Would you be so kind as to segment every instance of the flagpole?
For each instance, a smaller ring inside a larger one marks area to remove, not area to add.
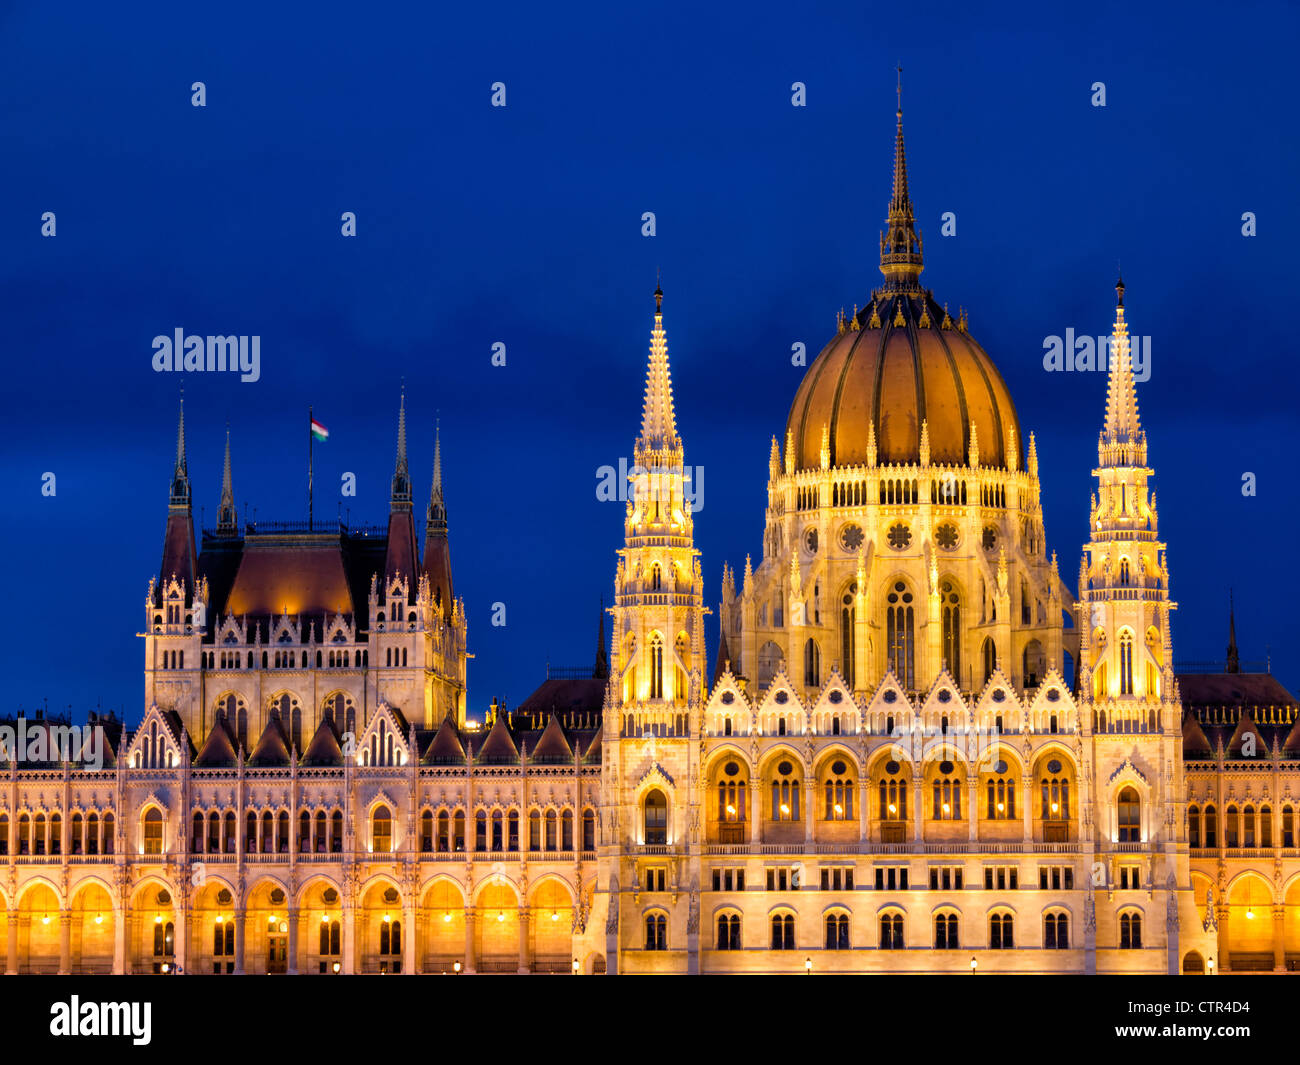
[[[312,425],[314,421],[313,409],[309,404],[309,532],[313,531],[313,450],[314,434],[312,430]]]

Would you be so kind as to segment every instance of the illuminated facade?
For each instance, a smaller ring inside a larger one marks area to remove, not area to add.
[[[1180,972],[1287,969],[1300,962],[1300,726],[1293,698],[1267,674],[1240,672],[1233,639],[1226,673],[1174,674],[1169,583],[1119,294],[1089,533],[1073,595],[1046,543],[1036,449],[991,358],[919,281],[924,262],[908,189],[900,109],[880,286],[838,326],[795,394],[783,441],[773,438],[761,560],[724,568],[716,668],[705,669],[705,602],[658,290],[641,421],[614,590],[591,671],[557,672],[513,712],[494,707],[482,729],[466,724],[466,611],[454,594],[438,444],[422,554],[416,532],[402,400],[388,527],[374,530],[238,523],[228,440],[217,528],[195,539],[182,412],[160,571],[145,600],[145,719],[134,731],[102,719],[112,757],[99,773],[58,762],[12,765],[0,802],[8,972],[919,972]]]

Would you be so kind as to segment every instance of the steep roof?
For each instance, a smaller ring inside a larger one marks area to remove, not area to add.
[[[305,766],[322,767],[335,767],[342,766],[344,760],[339,735],[330,716],[324,716],[302,755],[301,764]]]
[[[560,723],[558,716],[552,715],[531,751],[531,762],[540,764],[573,762],[573,750]]]
[[[268,720],[262,735],[249,758],[249,765],[254,766],[289,766],[291,759],[288,738],[278,714],[272,714]]]
[[[1184,716],[1183,727],[1184,757],[1206,756],[1213,755],[1214,749],[1204,731],[1193,715],[1188,714]]]
[[[464,764],[466,758],[465,750],[452,717],[449,713],[443,720],[422,758],[423,764],[432,765]]]
[[[498,712],[493,725],[484,741],[482,748],[476,755],[475,760],[476,764],[488,764],[493,763],[504,764],[517,763],[519,759],[519,751],[507,723],[507,713]]]
[[[237,765],[238,760],[236,739],[224,715],[218,715],[194,763],[199,768],[230,768]]]

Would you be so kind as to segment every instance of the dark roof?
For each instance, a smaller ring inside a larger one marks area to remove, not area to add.
[[[481,749],[475,753],[475,764],[502,764],[519,763],[519,750],[511,733],[507,720],[508,715],[502,711],[497,711],[494,723],[482,745]]]
[[[1227,757],[1241,757],[1242,743],[1246,732],[1254,732],[1259,757],[1269,757],[1274,746],[1289,742],[1300,719],[1300,702],[1270,673],[1179,673],[1177,677],[1184,713],[1184,757],[1213,757],[1221,744]],[[1195,730],[1188,727],[1189,720],[1196,726]]]
[[[251,766],[278,767],[289,766],[291,759],[288,738],[278,714],[272,714],[268,720],[262,735],[248,760]]]
[[[237,765],[238,760],[236,739],[224,715],[219,714],[208,736],[194,763],[199,768],[229,768]]]
[[[433,765],[464,764],[466,756],[464,746],[451,715],[444,718],[440,727],[425,750],[422,760],[424,764]]]
[[[343,765],[343,753],[341,748],[339,735],[330,716],[324,716],[302,755],[301,764],[305,766],[322,767],[337,767]]]
[[[529,746],[530,761],[536,763],[564,763],[573,761],[573,750],[564,732],[557,715],[552,715],[535,744]]]

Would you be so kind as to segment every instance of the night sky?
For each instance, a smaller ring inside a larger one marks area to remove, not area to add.
[[[1176,660],[1223,660],[1231,586],[1243,660],[1264,660],[1291,690],[1300,689],[1300,620],[1281,570],[1297,526],[1294,269],[1297,238],[1294,49],[1300,16],[1285,5],[1083,5],[1072,15],[1036,3],[976,13],[965,4],[866,5],[415,5],[399,17],[377,5],[317,6],[289,16],[275,4],[49,8],[0,4],[0,278],[4,324],[0,654],[7,695],[1,710],[124,708],[130,721],[142,714],[143,598],[159,563],[183,382],[196,524],[215,525],[225,425],[230,422],[240,518],[305,518],[308,404],[332,434],[316,451],[316,515],[337,516],[341,474],[357,474],[357,497],[341,501],[357,524],[386,521],[399,391],[406,380],[412,474],[421,531],[439,415],[456,590],[468,609],[470,716],[496,696],[517,704],[543,679],[546,664],[585,665],[594,658],[599,599],[611,595],[623,507],[596,501],[596,469],[630,455],[636,431],[658,268],[686,462],[705,468],[704,508],[695,518],[709,602],[717,603],[722,564],[760,555],[768,454],[804,370],[791,365],[792,343],[816,353],[834,333],[835,317],[879,284],[878,241],[890,191],[896,64],[901,63],[911,190],[935,298],[968,308],[971,331],[998,364],[1039,450],[1048,543],[1074,585],[1104,404],[1105,374],[1045,373],[1043,338],[1066,332],[1108,334],[1120,262],[1132,332],[1152,338],[1152,377],[1138,389],[1173,582]],[[175,331],[261,336],[261,380],[153,372],[151,340]],[[340,235],[342,212],[357,213],[357,237]],[[944,211],[956,212],[957,236],[939,235]],[[644,211],[656,212],[657,236],[640,235]],[[191,106],[192,82],[206,83],[206,107]],[[806,83],[807,107],[791,106],[793,82]],[[505,628],[488,624],[496,601],[508,608]],[[506,83],[507,107],[490,106],[496,81]],[[1245,211],[1256,213],[1258,236],[1241,235]],[[40,234],[45,211],[56,213],[57,236]],[[1106,107],[1091,106],[1095,81],[1106,83]],[[41,494],[44,472],[57,475],[57,496]],[[1244,472],[1257,475],[1257,495],[1242,497]],[[506,367],[490,364],[495,342],[506,344]]]

